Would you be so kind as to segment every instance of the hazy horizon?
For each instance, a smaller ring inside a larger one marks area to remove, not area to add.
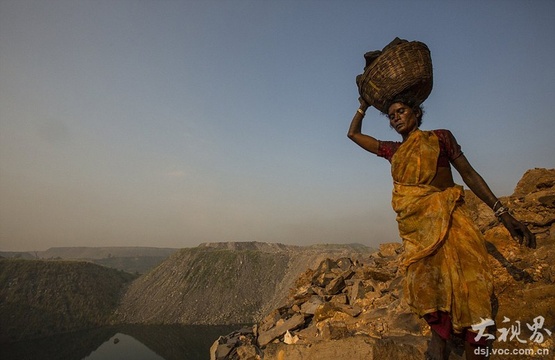
[[[555,2],[551,1],[455,1],[216,1],[0,0],[0,251],[40,251],[59,246],[105,246],[194,247],[203,242],[252,241],[305,245],[324,243],[359,243],[374,247],[383,242],[399,241],[391,199],[392,182],[388,162],[360,149],[345,136],[351,119],[358,106],[355,78],[363,69],[365,52],[382,48],[395,37],[423,41],[431,48],[434,70],[434,88],[426,104],[422,129],[448,128],[453,132],[469,160],[498,196],[510,195],[526,169],[555,167],[555,115],[551,108],[554,97]],[[381,114],[369,108],[363,131],[383,140],[400,140]]]

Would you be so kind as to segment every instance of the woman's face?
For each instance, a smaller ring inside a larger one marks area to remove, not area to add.
[[[408,106],[402,103],[394,103],[389,107],[388,112],[389,121],[391,126],[400,134],[405,138],[413,131],[418,128],[418,121],[417,114]]]

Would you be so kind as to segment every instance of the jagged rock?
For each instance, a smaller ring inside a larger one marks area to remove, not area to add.
[[[276,326],[266,331],[259,331],[258,342],[259,346],[263,347],[272,341],[279,337],[284,335],[288,331],[293,330],[304,324],[305,319],[303,314],[295,314],[290,318],[286,320],[280,324],[276,324]]]
[[[377,269],[370,268],[367,272],[368,276],[373,279],[383,282],[385,282],[391,280],[395,275],[395,273],[389,272],[385,270],[381,269]]]
[[[383,257],[390,257],[395,256],[400,253],[402,245],[401,243],[385,243],[379,245],[379,254]]]
[[[303,303],[301,307],[300,308],[300,312],[301,312],[308,315],[314,315],[319,306],[323,303],[323,302],[319,296],[312,296],[307,302]]]
[[[229,354],[235,345],[236,344],[229,344],[225,343],[221,344],[222,337],[221,337],[215,342],[214,342],[210,349],[210,356],[211,360],[217,360],[226,358]]]
[[[259,354],[258,353],[257,348],[253,345],[244,345],[237,348],[237,356],[239,360],[260,360],[261,358]]]
[[[332,295],[338,294],[339,292],[345,288],[345,279],[340,275],[332,280],[326,287],[325,289],[327,293],[327,294]]]
[[[514,191],[513,196],[518,198],[523,197],[539,190],[551,188],[552,190],[555,186],[555,169],[550,169],[537,168],[526,171],[521,179],[517,184]]]
[[[333,322],[327,321],[323,321],[317,325],[319,332],[321,340],[325,341],[342,339],[352,335],[352,334],[344,323],[339,322],[335,321]]]
[[[345,257],[337,260],[337,265],[342,271],[346,271],[350,269],[353,264],[353,262],[350,258],[346,257]]]
[[[288,330],[284,336],[284,343],[289,345],[294,344],[296,344],[298,341],[299,343],[299,336],[297,335],[293,336]]]
[[[335,279],[335,274],[331,273],[318,273],[313,277],[312,284],[317,286],[320,287],[326,287],[331,281]]]
[[[555,194],[551,191],[549,192],[540,196],[538,196],[538,201],[543,205],[548,207],[555,208]]]
[[[327,302],[320,305],[315,312],[313,319],[314,322],[317,323],[329,318],[333,317],[336,312],[334,306],[330,303]]]
[[[330,302],[331,303],[335,305],[344,305],[348,303],[348,299],[346,294],[338,294],[340,295],[335,295],[331,297]]]
[[[316,273],[325,273],[329,272],[335,268],[338,268],[337,262],[329,258],[328,258],[323,261],[320,264],[316,271]]]
[[[354,304],[356,300],[364,298],[365,295],[367,291],[367,288],[363,285],[363,281],[361,280],[355,280],[350,288],[349,294],[349,303]]]
[[[335,308],[342,312],[343,312],[353,317],[357,317],[362,311],[362,310],[359,306],[353,305],[355,306],[349,306],[345,304],[336,303],[335,305],[334,303]]]
[[[233,332],[226,336],[220,336],[212,345],[210,349],[210,360],[224,360],[228,359],[241,360],[257,360],[261,359],[261,351],[254,345],[255,341],[255,333],[252,328],[245,328]]]
[[[264,318],[261,322],[258,327],[258,331],[267,331],[273,327],[281,317],[280,311],[278,309],[274,310]]]

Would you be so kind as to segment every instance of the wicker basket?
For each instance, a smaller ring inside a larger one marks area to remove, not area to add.
[[[431,92],[433,84],[433,76],[432,63],[429,49],[424,43],[416,41],[403,42],[393,46],[389,46],[365,68],[364,73],[357,78],[360,95],[364,100],[382,112],[387,112],[387,103],[399,94],[409,95],[417,99],[421,103],[425,101]]]

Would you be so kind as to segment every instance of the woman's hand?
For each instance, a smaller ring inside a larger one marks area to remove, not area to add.
[[[498,198],[495,196],[481,176],[474,170],[464,155],[461,155],[451,162],[452,163],[470,189],[485,203],[493,209],[498,202]],[[535,237],[526,226],[516,219],[507,211],[499,215],[499,219],[510,233],[512,237],[522,245],[523,243],[530,248],[536,248],[536,241]]]
[[[532,248],[536,248],[536,242],[535,235],[531,233],[529,229],[522,223],[514,218],[514,217],[507,212],[501,215],[499,219],[507,229],[510,233],[513,238],[518,241],[522,246],[523,242],[527,247]]]
[[[370,105],[361,97],[359,97],[358,100],[360,104],[360,109],[364,111],[366,111]]]

